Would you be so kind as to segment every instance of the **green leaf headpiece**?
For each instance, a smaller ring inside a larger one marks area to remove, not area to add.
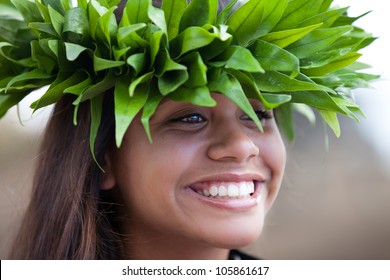
[[[336,114],[343,114],[357,120],[356,114],[362,112],[351,98],[350,89],[369,86],[367,82],[377,76],[356,72],[366,66],[355,61],[361,56],[357,51],[375,41],[371,35],[353,25],[356,18],[347,16],[347,8],[331,8],[332,0],[250,0],[235,10],[237,0],[233,1],[218,13],[218,0],[193,0],[188,4],[186,0],[163,0],[161,8],[154,7],[151,0],[128,0],[119,23],[114,13],[120,0],[78,0],[75,7],[70,0],[0,0],[0,117],[34,90],[50,84],[47,92],[30,106],[35,110],[53,104],[67,94],[75,96],[75,122],[77,122],[77,109],[81,102],[90,101],[92,117],[90,143],[93,148],[101,118],[104,94],[114,94],[115,108],[115,131],[116,143],[119,148],[125,132],[136,114],[142,112],[141,119],[150,140],[149,121],[161,100],[165,97],[202,106],[215,106],[215,102],[209,92],[217,92],[226,96],[238,105],[262,129],[261,124],[249,103],[248,98],[260,99],[266,109],[277,108],[275,112],[280,126],[288,138],[293,138],[292,120],[292,109],[309,112],[315,108],[338,136],[340,131]]]

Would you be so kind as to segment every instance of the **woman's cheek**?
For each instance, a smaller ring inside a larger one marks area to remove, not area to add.
[[[268,137],[264,137],[260,149],[260,154],[264,162],[268,167],[271,171],[272,176],[271,176],[269,189],[268,198],[265,205],[265,211],[268,212],[275,200],[278,193],[280,189],[284,173],[285,166],[286,162],[286,151],[285,146],[281,138],[279,133],[274,133]]]

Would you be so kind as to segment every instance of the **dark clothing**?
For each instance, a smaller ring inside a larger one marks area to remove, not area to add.
[[[255,257],[242,252],[238,250],[231,250],[229,254],[229,260],[259,260],[259,259]]]

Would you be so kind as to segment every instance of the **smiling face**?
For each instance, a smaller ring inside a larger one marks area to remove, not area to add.
[[[108,154],[107,159],[106,173],[102,188],[107,189],[116,186],[121,193],[127,218],[122,226],[125,234],[129,234],[130,247],[140,244],[147,246],[155,241],[162,249],[165,244],[174,251],[175,244],[181,244],[187,247],[218,248],[237,248],[248,244],[256,240],[262,230],[265,215],[274,201],[281,185],[285,162],[285,148],[271,112],[265,111],[259,101],[253,101],[252,105],[262,121],[264,132],[260,132],[252,120],[224,95],[212,93],[213,98],[218,102],[216,107],[201,107],[186,103],[164,100],[150,121],[153,144],[148,141],[139,117],[132,122],[124,138],[121,148]]]

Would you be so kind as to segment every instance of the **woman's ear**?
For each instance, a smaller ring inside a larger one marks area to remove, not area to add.
[[[105,164],[103,168],[104,170],[102,177],[100,189],[103,190],[109,190],[113,188],[116,184],[116,182],[115,178],[114,171],[113,161],[111,153],[107,151],[105,154],[104,158],[105,160]]]

